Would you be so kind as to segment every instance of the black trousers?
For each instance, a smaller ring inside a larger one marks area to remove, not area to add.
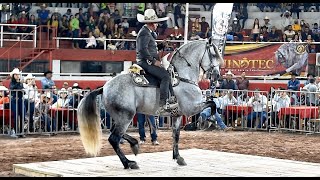
[[[148,65],[147,62],[142,60],[137,63],[139,65],[145,70],[145,72],[150,74],[160,80],[160,106],[162,106],[166,104],[166,101],[169,96],[169,87],[171,83],[170,82],[170,78],[169,74],[164,68],[153,65]]]

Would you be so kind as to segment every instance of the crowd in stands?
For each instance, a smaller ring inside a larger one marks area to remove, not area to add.
[[[247,3],[234,3],[233,15],[234,17],[231,21],[230,25],[227,40],[235,40],[244,41],[244,36],[249,36],[248,40],[252,41],[261,42],[308,42],[306,43],[318,42],[320,41],[319,36],[320,29],[319,28],[318,23],[311,24],[303,19],[299,19],[299,12],[303,11],[306,12],[319,12],[319,3],[257,3],[257,7],[263,12],[281,12],[280,19],[281,17],[281,27],[276,27],[267,15],[262,22],[257,18],[254,21],[252,25],[250,31],[245,32],[244,25],[248,17]],[[313,53],[319,51],[319,45],[309,44],[308,47],[308,51]],[[296,14],[296,19],[292,18],[294,13]],[[302,9],[299,7],[303,7]]]
[[[13,12],[7,23],[18,24],[47,25],[57,28],[59,37],[90,38],[85,40],[74,40],[73,48],[86,48],[103,49],[105,39],[134,39],[137,33],[143,24],[136,21],[135,18],[130,19],[122,13],[116,7],[116,3],[96,3],[100,6],[98,11],[94,11],[94,6],[90,3],[67,3],[66,7],[71,7],[73,6],[78,8],[75,13],[72,7],[64,14],[59,14],[59,8],[63,3],[55,3],[55,11],[48,10],[47,7],[53,7],[53,3],[39,4],[41,8],[37,10],[37,19],[29,12],[32,6],[32,3],[13,3]],[[276,27],[270,19],[266,16],[261,23],[257,17],[249,30],[244,28],[248,16],[247,3],[234,3],[232,15],[233,19],[230,20],[228,32],[227,40],[248,41],[277,42],[319,42],[319,32],[318,23],[310,24],[304,20],[299,18],[299,13],[301,10],[313,12],[314,11],[319,11],[319,3],[257,3],[256,6],[263,12],[268,11],[273,12],[277,11],[282,13],[280,17],[282,20],[281,27]],[[140,3],[137,7],[137,13],[143,14],[146,8],[153,8],[159,17],[169,17],[168,21],[159,24],[158,33],[158,37],[162,39],[173,40],[183,40],[183,34],[185,18],[185,5],[180,3]],[[193,40],[203,38],[207,38],[211,36],[210,25],[205,17],[197,17],[192,20],[189,17],[189,30],[188,39]],[[112,50],[135,50],[135,43],[131,41],[118,41],[112,40],[107,42],[107,49]],[[13,32],[29,32],[32,30],[25,27],[8,26],[8,31]],[[167,51],[178,47],[180,43],[174,43],[168,42]],[[309,45],[309,52],[318,52],[318,45]],[[204,7],[210,6],[205,10],[210,10],[215,3],[203,3]],[[166,34],[167,28],[174,28],[173,33]],[[297,14],[297,19],[293,19],[292,14]],[[82,8],[87,8],[86,13]],[[182,23],[178,23],[180,18]]]

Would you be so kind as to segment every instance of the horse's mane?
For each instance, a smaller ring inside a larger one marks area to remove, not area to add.
[[[200,43],[207,42],[207,40],[194,40],[196,41],[192,41],[188,43],[182,45],[175,50],[173,52],[171,59],[171,63],[173,63],[173,61],[172,61],[177,53],[178,52],[183,48],[186,48],[186,50],[190,50],[188,49],[193,50],[191,49],[191,45],[192,45],[196,43]]]

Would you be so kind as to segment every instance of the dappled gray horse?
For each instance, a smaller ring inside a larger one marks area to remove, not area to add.
[[[95,100],[98,94],[102,94],[102,100],[107,111],[115,122],[111,129],[111,133],[108,140],[119,157],[125,169],[135,169],[139,168],[136,162],[128,160],[120,148],[119,144],[121,137],[127,140],[130,144],[132,152],[136,155],[139,151],[139,145],[137,140],[126,133],[126,131],[136,113],[154,115],[159,107],[159,88],[151,87],[140,87],[133,84],[131,74],[122,74],[115,77],[106,83],[104,87],[93,91],[82,99],[78,107],[78,113],[79,129],[81,137],[86,153],[92,156],[96,156],[100,152],[101,144],[101,139],[102,133],[100,123],[100,117],[97,112]],[[177,49],[172,56],[171,64],[174,66],[179,75],[180,83],[173,88],[179,105],[177,116],[172,117],[173,121],[173,157],[179,165],[186,165],[184,159],[179,155],[178,146],[180,131],[180,124],[182,119],[182,115],[191,116],[200,112],[205,108],[211,106],[215,106],[214,102],[203,102],[202,93],[198,85],[198,81],[201,67],[204,72],[209,71],[214,74],[216,80],[220,73],[219,66],[224,62],[215,44],[209,39],[190,42]],[[160,116],[166,116],[171,114],[160,114]]]

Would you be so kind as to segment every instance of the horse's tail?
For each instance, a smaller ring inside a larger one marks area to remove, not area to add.
[[[92,156],[97,156],[99,153],[101,148],[102,130],[101,131],[100,117],[97,113],[96,96],[103,93],[103,88],[99,88],[99,89],[94,90],[84,97],[80,102],[78,106],[78,111],[77,115],[79,126],[79,130],[82,142],[85,149],[86,153]]]

